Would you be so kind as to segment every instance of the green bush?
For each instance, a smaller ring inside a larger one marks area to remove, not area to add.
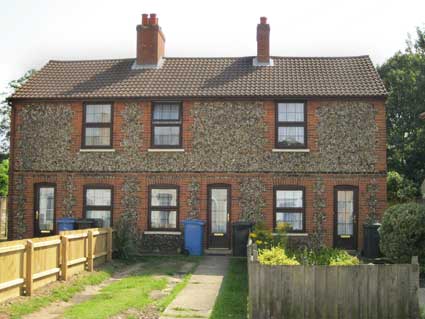
[[[407,203],[395,205],[387,209],[383,217],[381,226],[379,230],[381,239],[380,242],[380,247],[383,254],[394,261],[407,263],[411,262],[411,256],[419,256],[422,262],[424,260],[425,254],[425,205],[414,203]]]
[[[324,247],[316,251],[306,248],[303,250],[296,250],[288,254],[294,256],[301,264],[308,265],[356,265],[360,263],[358,258],[354,256],[349,255],[345,250],[341,250],[333,248]]]
[[[0,163],[0,196],[7,196],[8,192],[8,181],[9,161],[7,158]]]
[[[418,196],[418,190],[413,181],[410,180],[401,175],[397,172],[393,171],[389,171],[387,175],[387,198],[390,203],[403,203],[411,200]]]
[[[327,247],[321,249],[317,251],[306,249],[303,250],[287,251],[281,247],[271,247],[273,248],[260,249],[258,259],[261,264],[270,265],[319,265],[342,266],[358,265],[360,263],[357,257],[349,255],[346,251]]]
[[[268,229],[264,222],[257,222],[254,228],[254,230],[250,235],[250,237],[255,244],[257,244],[258,248],[261,249],[276,247],[280,247],[284,248],[287,247],[288,240],[287,233],[290,229],[290,225],[286,223],[279,223],[276,228],[275,233]]]
[[[301,264],[294,258],[296,257],[288,257],[285,252],[285,250],[281,247],[273,247],[269,249],[263,249],[259,251],[258,260],[261,264],[268,265],[297,265]]]

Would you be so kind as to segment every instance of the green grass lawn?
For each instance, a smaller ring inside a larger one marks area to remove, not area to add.
[[[184,263],[192,262],[196,265],[200,259],[192,257],[172,256],[174,257],[147,257],[137,260],[142,262],[140,271],[109,285],[101,290],[97,295],[82,303],[72,306],[65,311],[64,318],[71,319],[105,319],[123,312],[130,309],[141,311],[149,305],[155,306],[158,311],[164,310],[169,303],[174,299],[177,294],[187,283],[192,273],[184,275],[181,282],[174,286],[169,294],[157,300],[152,300],[150,293],[155,290],[162,290],[167,287],[167,278],[164,276],[172,276],[176,274]]]
[[[35,312],[48,305],[51,303],[59,301],[67,301],[77,293],[83,290],[86,286],[98,284],[110,277],[114,270],[113,265],[105,265],[105,266],[92,273],[85,273],[68,283],[61,284],[59,287],[54,288],[50,291],[48,293],[24,299],[18,302],[12,303],[8,306],[0,307],[0,314],[5,313],[9,315],[11,319],[18,319],[25,315]]]
[[[248,278],[247,273],[247,261],[243,258],[231,258],[228,272],[225,277],[217,299],[210,319],[247,319]]]

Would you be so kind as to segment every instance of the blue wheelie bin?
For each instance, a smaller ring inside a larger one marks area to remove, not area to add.
[[[189,253],[189,255],[194,256],[201,256],[203,253],[203,240],[204,226],[205,222],[200,220],[183,220],[184,230],[184,240],[185,248]]]
[[[75,224],[76,220],[75,218],[67,217],[66,218],[62,218],[57,221],[57,230],[58,232],[62,231],[73,230],[75,229]]]

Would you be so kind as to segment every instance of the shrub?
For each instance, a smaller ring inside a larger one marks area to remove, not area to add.
[[[319,265],[342,266],[358,265],[360,263],[357,257],[349,255],[346,251],[332,248],[323,248],[316,251],[307,249],[292,251],[287,251],[281,247],[273,247],[266,249],[260,249],[258,259],[261,264],[270,265]]]
[[[259,251],[258,260],[261,264],[268,265],[299,265],[299,262],[294,258],[296,257],[289,257],[286,255],[285,250],[281,247],[273,247],[269,249],[263,249]]]
[[[383,217],[381,226],[379,230],[381,239],[380,244],[381,251],[386,256],[396,262],[402,262],[409,263],[412,256],[419,256],[422,262],[425,256],[425,205],[414,203],[408,203],[395,205],[387,209]]]
[[[114,244],[116,253],[118,258],[125,259],[132,259],[136,255],[138,251],[137,246],[138,245],[137,230],[133,220],[124,214],[123,213],[118,221],[115,226],[115,231]]]
[[[401,175],[397,172],[393,171],[389,171],[387,177],[387,195],[389,203],[401,203],[406,202],[415,198],[418,194],[418,190],[413,181],[410,180]]]
[[[250,237],[254,243],[256,243],[259,249],[262,249],[276,247],[280,247],[284,248],[287,247],[288,238],[286,233],[290,229],[290,225],[286,223],[279,223],[274,234],[267,227],[263,222],[257,222],[254,228],[254,230],[250,235]]]
[[[324,247],[318,250],[305,249],[303,250],[297,250],[291,253],[301,264],[308,265],[357,265],[360,263],[358,258],[354,256],[349,255],[346,251],[333,248]]]

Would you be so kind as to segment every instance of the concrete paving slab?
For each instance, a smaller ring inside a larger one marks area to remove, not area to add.
[[[201,262],[195,271],[186,287],[182,290],[170,305],[169,305],[159,319],[170,319],[175,318],[181,319],[186,317],[189,318],[208,318],[210,315],[213,308],[221,286],[223,278],[227,271],[229,261],[229,257],[225,256],[206,256]]]

